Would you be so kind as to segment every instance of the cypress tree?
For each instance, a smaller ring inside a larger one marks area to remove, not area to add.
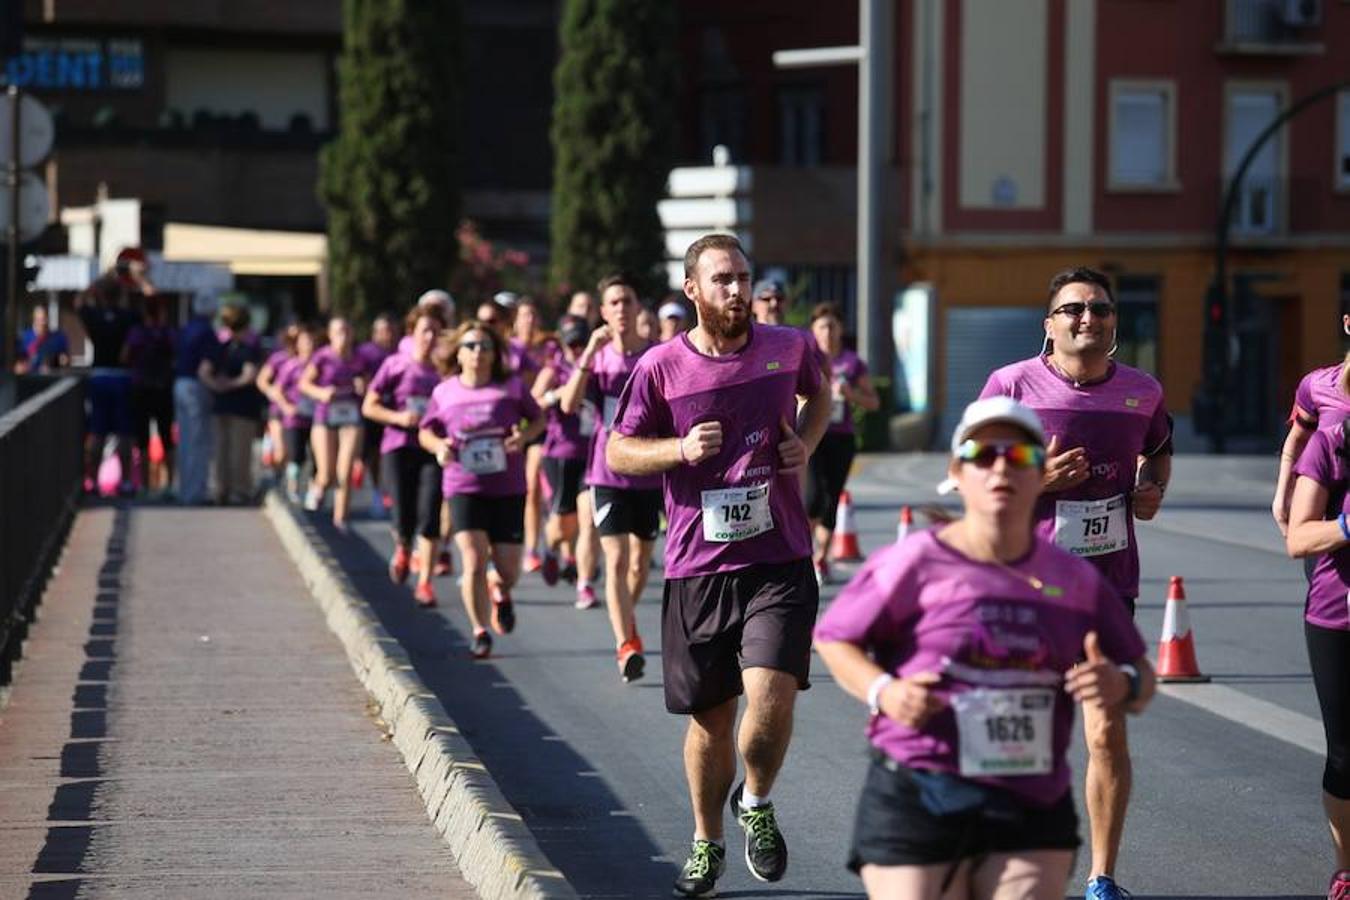
[[[673,155],[673,107],[676,85],[676,4],[663,0],[565,0],[561,31],[561,53],[555,73],[555,101],[552,130],[555,164],[551,233],[552,279],[556,285],[589,289],[605,274],[618,268],[631,273],[651,294],[665,290],[665,240],[655,204],[663,198]]]
[[[381,310],[408,308],[425,289],[446,286],[459,257],[456,231],[460,214],[459,104],[461,71],[459,0],[344,0],[344,45],[338,67],[339,133],[321,154],[319,194],[328,212],[328,247],[334,310],[365,323]]]

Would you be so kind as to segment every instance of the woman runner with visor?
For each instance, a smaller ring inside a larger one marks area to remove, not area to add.
[[[1044,429],[1033,411],[1007,397],[994,397],[970,404],[953,434],[949,471],[965,503],[965,517],[934,531],[926,531],[872,555],[815,627],[816,648],[842,688],[869,706],[872,759],[858,806],[849,867],[860,873],[869,897],[924,899],[1016,897],[1062,900],[1079,842],[1067,758],[1075,701],[1140,712],[1152,696],[1155,682],[1142,641],[1115,589],[1090,565],[1035,534],[1032,520],[1046,458]]]
[[[492,641],[485,624],[489,621],[500,635],[512,632],[516,619],[510,592],[519,575],[523,536],[525,494],[524,447],[545,428],[545,416],[519,377],[506,371],[503,342],[488,324],[471,320],[456,330],[452,345],[451,374],[433,392],[419,429],[419,443],[445,468],[441,487],[451,509],[453,537],[463,560],[462,598],[473,632],[472,655],[480,659],[490,656]],[[488,559],[494,564],[496,578],[489,617]]]

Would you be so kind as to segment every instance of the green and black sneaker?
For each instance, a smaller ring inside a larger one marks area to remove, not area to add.
[[[746,833],[745,861],[752,875],[762,882],[775,882],[780,880],[786,872],[788,861],[788,853],[785,841],[777,826],[773,805],[768,803],[749,809],[743,808],[740,802],[744,785],[742,782],[732,794],[730,801],[731,811]]]
[[[674,885],[673,895],[677,897],[714,897],[716,880],[723,874],[725,862],[725,852],[724,848],[710,841],[697,839],[692,842],[689,854]]]

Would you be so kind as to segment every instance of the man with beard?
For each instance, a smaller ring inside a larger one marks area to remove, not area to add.
[[[604,559],[606,604],[615,640],[617,667],[624,684],[642,678],[645,667],[644,647],[637,629],[635,605],[646,585],[654,544],[660,528],[661,482],[658,474],[637,475],[617,472],[606,463],[606,448],[621,395],[639,359],[652,345],[637,334],[637,319],[640,308],[633,280],[622,274],[612,274],[599,282],[600,309],[605,324],[593,332],[560,396],[563,413],[600,418],[591,438],[585,481],[590,491],[590,506]]]
[[[674,887],[681,896],[708,896],[725,866],[722,806],[726,800],[746,835],[745,859],[758,880],[779,881],[787,867],[787,848],[768,797],[789,745],[796,691],[809,687],[811,632],[819,603],[811,561],[811,539],[800,491],[800,475],[829,422],[830,390],[805,334],[798,329],[750,324],[750,263],[735,237],[711,234],[695,242],[686,253],[684,291],[697,310],[697,328],[649,351],[639,362],[620,400],[607,457],[614,470],[631,476],[663,473],[667,520],[662,658],[666,706],[670,712],[691,715],[683,748],[695,824],[693,845]],[[745,779],[733,792],[737,750],[745,766]],[[736,721],[741,693],[747,696],[747,710],[737,732]],[[800,435],[794,430],[798,401],[804,402]]]
[[[1139,561],[1133,519],[1151,520],[1158,511],[1171,474],[1171,425],[1160,384],[1146,373],[1113,361],[1119,315],[1105,274],[1081,266],[1058,273],[1050,281],[1048,313],[1043,323],[1049,352],[996,370],[988,379],[980,398],[1006,394],[1035,410],[1049,435],[1043,493],[1036,507],[1036,531],[1073,554],[1089,559],[1121,594],[1132,615],[1139,588]],[[1132,781],[1124,714],[1085,703],[1083,717],[1088,755],[1085,796],[1090,823],[1092,856],[1086,900],[1116,900],[1124,895],[1113,879]]]

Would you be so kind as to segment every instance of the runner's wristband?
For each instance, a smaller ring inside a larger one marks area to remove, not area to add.
[[[883,672],[872,681],[867,691],[867,704],[871,715],[876,716],[881,714],[879,703],[881,694],[887,686],[896,680],[893,675]]]
[[[1137,668],[1132,664],[1126,663],[1118,666],[1119,670],[1126,675],[1128,682],[1128,690],[1124,703],[1128,704],[1137,700],[1140,694],[1141,686],[1141,677]]]
[[[1347,514],[1343,511],[1339,516],[1337,521],[1344,539],[1350,540],[1350,524],[1347,520]]]

